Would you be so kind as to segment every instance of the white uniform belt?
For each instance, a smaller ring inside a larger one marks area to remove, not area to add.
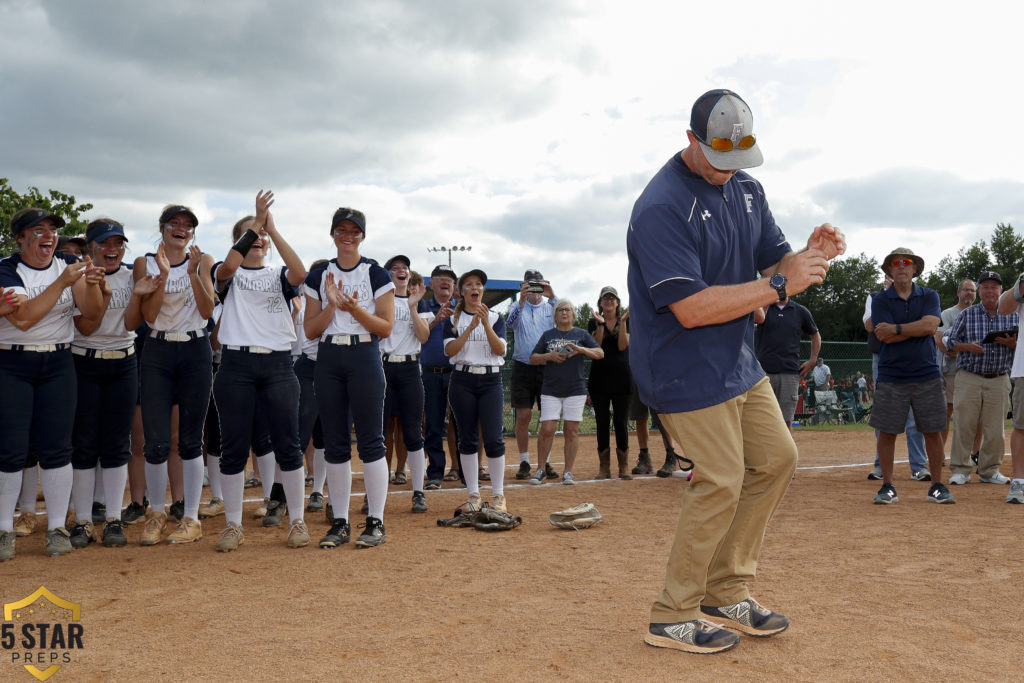
[[[332,344],[346,346],[355,345],[361,343],[368,343],[372,341],[373,337],[369,334],[352,335],[340,334],[327,335],[322,338],[322,341]]]
[[[206,336],[206,329],[201,330],[181,331],[165,331],[151,330],[149,337],[160,340],[172,342],[188,342]]]
[[[238,351],[256,354],[270,354],[275,352],[268,347],[258,346],[237,346],[225,345],[223,348],[227,350]]]
[[[11,344],[0,344],[0,350],[36,352],[52,352],[61,351],[66,349],[71,345],[68,343],[61,343],[57,344],[45,344],[33,345]]]
[[[501,372],[501,366],[480,366],[457,364],[454,369],[460,372],[464,372],[472,374],[493,374]]]
[[[111,350],[93,349],[72,345],[71,350],[72,354],[85,357],[104,359],[123,359],[131,356],[135,354],[135,349],[134,345],[118,350]]]
[[[414,362],[419,360],[419,354],[409,354],[405,355],[393,354],[383,354],[381,359],[385,362],[395,363],[408,362]]]

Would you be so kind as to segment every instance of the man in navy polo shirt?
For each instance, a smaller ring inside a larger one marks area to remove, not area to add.
[[[432,270],[429,285],[433,295],[427,302],[434,317],[429,324],[430,336],[421,349],[421,365],[424,390],[424,449],[428,458],[425,489],[430,490],[440,490],[446,464],[444,446],[448,408],[447,398],[452,368],[448,358],[443,352],[443,323],[451,316],[456,304],[453,297],[456,278],[454,271],[446,265],[438,265]]]
[[[878,431],[877,450],[884,483],[874,498],[875,504],[890,504],[899,500],[892,482],[895,440],[904,430],[909,410],[913,410],[917,428],[923,434],[932,484],[928,492],[928,500],[938,503],[952,503],[956,501],[941,480],[944,451],[941,433],[946,426],[945,387],[937,362],[933,336],[940,322],[941,309],[937,292],[914,284],[913,278],[924,270],[924,260],[909,249],[897,248],[882,261],[882,270],[893,279],[893,286],[872,295],[871,317],[875,334],[882,344],[879,354],[875,396],[870,423]]]
[[[846,251],[842,233],[828,223],[814,228],[804,251],[793,252],[771,214],[760,183],[740,169],[760,165],[763,158],[752,131],[752,116],[746,103],[732,91],[713,90],[698,98],[692,109],[687,148],[672,157],[652,179],[634,206],[627,234],[631,328],[630,363],[642,401],[656,411],[670,435],[695,463],[692,482],[685,490],[674,542],[668,560],[665,585],[653,605],[645,640],[650,645],[700,653],[721,652],[737,645],[739,636],[703,619],[709,617],[726,621],[728,627],[758,636],[769,636],[787,629],[788,619],[765,608],[750,597],[746,584],[753,579],[766,525],[782,499],[795,470],[797,450],[768,381],[755,356],[753,344],[753,311],[824,281],[829,259]]]
[[[755,337],[755,347],[758,360],[768,377],[787,424],[791,430],[799,393],[799,380],[815,367],[821,347],[821,337],[810,310],[788,298],[784,301],[777,302],[755,312],[755,321],[758,325]],[[811,338],[810,359],[801,364],[799,360],[800,342],[803,335]]]

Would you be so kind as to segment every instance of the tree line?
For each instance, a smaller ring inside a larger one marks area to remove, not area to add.
[[[883,276],[878,261],[862,253],[855,256],[838,258],[832,262],[826,281],[820,286],[813,287],[793,298],[812,312],[823,339],[831,341],[861,341],[866,338],[862,318],[867,295],[882,288]],[[947,255],[918,278],[918,284],[937,290],[943,309],[957,302],[956,292],[962,279],[975,279],[980,271],[991,270],[1001,273],[1005,287],[1009,287],[1024,270],[1024,238],[1009,224],[997,223],[989,241],[982,240],[962,248],[954,255]],[[29,187],[25,193],[19,193],[11,187],[7,178],[0,178],[0,256],[14,253],[16,245],[7,227],[13,214],[25,207],[34,206],[51,211],[63,217],[68,223],[60,232],[67,235],[84,234],[87,222],[79,217],[93,208],[92,204],[78,202],[75,196],[51,189],[44,193],[36,187]],[[591,316],[591,305],[585,302],[577,307],[576,325],[585,329]]]

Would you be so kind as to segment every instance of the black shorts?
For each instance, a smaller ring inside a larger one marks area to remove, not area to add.
[[[510,392],[512,409],[526,408],[531,409],[535,406],[539,409],[544,366],[526,364],[519,361],[515,361],[512,368],[511,387]]]

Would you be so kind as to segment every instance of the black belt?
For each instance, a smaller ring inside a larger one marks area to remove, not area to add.
[[[1005,376],[1007,373],[979,373],[967,370],[969,372],[976,375],[986,379],[992,379]]]
[[[452,372],[452,367],[423,366],[423,371],[429,372],[437,374],[444,374]]]
[[[163,331],[151,330],[149,337],[162,341],[181,342],[186,342],[205,337],[207,332],[204,330],[178,331]]]

